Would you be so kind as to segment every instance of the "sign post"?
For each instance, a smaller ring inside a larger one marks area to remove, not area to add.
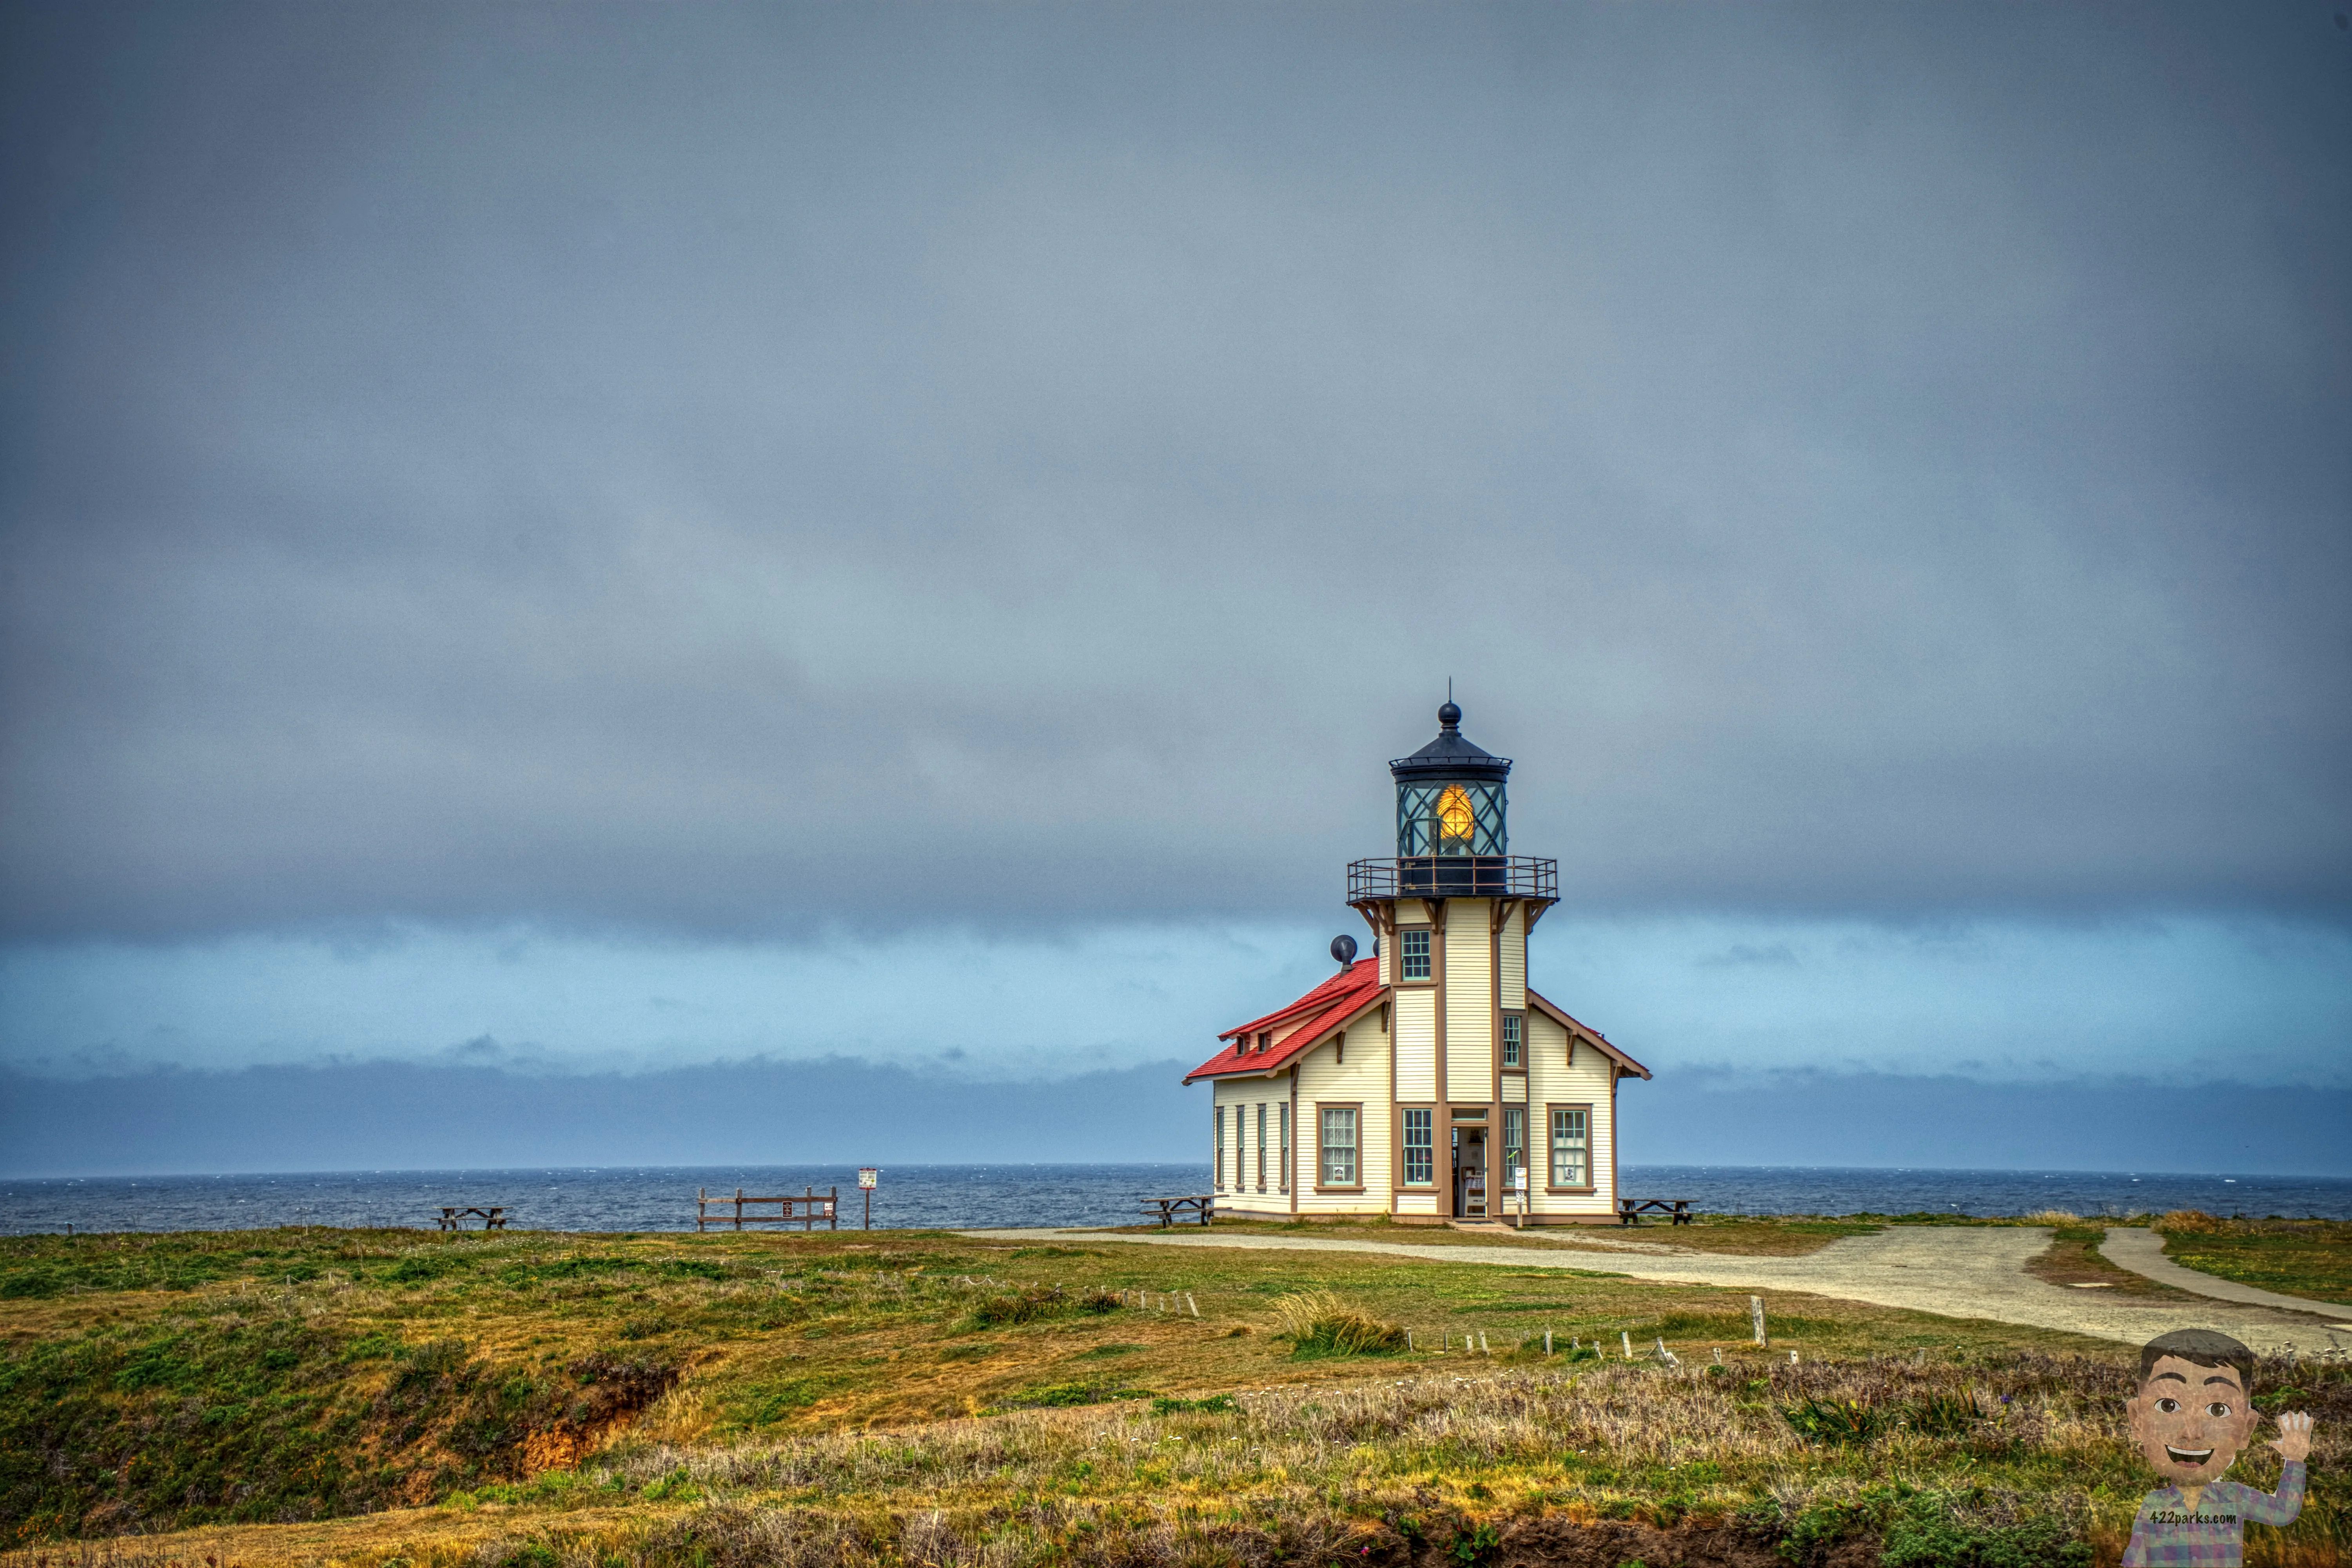
[[[861,1167],[858,1172],[858,1184],[864,1194],[865,1208],[865,1229],[871,1230],[871,1209],[873,1191],[878,1184],[879,1167]]]

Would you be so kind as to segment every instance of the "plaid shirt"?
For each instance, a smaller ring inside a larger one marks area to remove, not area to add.
[[[2218,1481],[2204,1487],[2196,1513],[2188,1513],[2182,1490],[2171,1487],[2149,1494],[2137,1516],[2131,1539],[2121,1561],[2125,1568],[2239,1568],[2242,1562],[2242,1532],[2245,1521],[2277,1526],[2292,1522],[2301,1510],[2305,1483],[2305,1464],[2301,1461],[2286,1461],[2277,1494],[2267,1494],[2236,1482]]]

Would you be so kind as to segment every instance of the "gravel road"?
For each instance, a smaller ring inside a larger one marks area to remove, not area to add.
[[[1350,1252],[1402,1257],[1445,1263],[1500,1265],[1517,1270],[1579,1268],[1655,1281],[1709,1285],[1736,1289],[1801,1292],[1929,1313],[2039,1327],[2137,1344],[2169,1330],[2192,1326],[2220,1330],[2261,1351],[2352,1349],[2352,1325],[2248,1303],[2216,1300],[2210,1304],[2140,1302],[2099,1291],[2052,1285],[2025,1272],[2025,1265],[2050,1245],[2051,1232],[2041,1227],[1893,1226],[1874,1235],[1843,1237],[1803,1257],[1754,1257],[1645,1247],[1638,1254],[1623,1248],[1481,1247],[1294,1237],[1020,1229],[967,1231],[960,1234],[987,1239],[1153,1246]]]

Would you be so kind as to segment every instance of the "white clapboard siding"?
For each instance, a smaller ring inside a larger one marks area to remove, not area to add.
[[[1375,1008],[1348,1028],[1344,1052],[1329,1040],[1309,1051],[1298,1068],[1297,1089],[1299,1128],[1297,1177],[1298,1208],[1301,1213],[1342,1213],[1385,1210],[1389,1176],[1391,1122],[1388,1047]],[[1360,1193],[1319,1192],[1320,1106],[1343,1103],[1359,1105],[1358,1155]]]
[[[1436,1098],[1434,1077],[1434,991],[1429,987],[1402,989],[1393,994],[1396,1073],[1395,1099],[1404,1102],[1427,1102]]]
[[[1499,990],[1501,1007],[1507,1010],[1520,1010],[1526,1008],[1526,951],[1528,935],[1525,903],[1514,907],[1500,939]]]
[[[1444,935],[1445,955],[1444,981],[1448,1097],[1457,1101],[1484,1102],[1491,1097],[1493,1068],[1493,1010],[1495,1003],[1490,900],[1464,899],[1453,904]]]
[[[1536,1215],[1604,1215],[1613,1213],[1614,1194],[1610,1184],[1614,1131],[1611,1097],[1611,1060],[1604,1053],[1586,1043],[1576,1049],[1572,1065],[1569,1060],[1567,1031],[1549,1016],[1531,1013],[1528,1021],[1528,1079],[1530,1111],[1530,1153],[1535,1171],[1532,1213]],[[1586,1104],[1591,1107],[1590,1146],[1595,1189],[1591,1194],[1557,1194],[1548,1192],[1549,1108],[1557,1104]]]

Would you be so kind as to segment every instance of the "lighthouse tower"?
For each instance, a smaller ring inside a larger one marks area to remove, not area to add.
[[[1613,1218],[1616,1191],[1615,1094],[1621,1078],[1652,1076],[1624,1052],[1528,987],[1528,933],[1559,898],[1556,861],[1510,855],[1507,784],[1512,765],[1461,734],[1461,711],[1450,700],[1440,709],[1437,738],[1389,765],[1395,787],[1395,854],[1349,865],[1347,899],[1373,931],[1374,955],[1357,961],[1351,937],[1332,943],[1341,972],[1284,1008],[1224,1033],[1225,1047],[1185,1079],[1211,1081],[1218,1211],[1229,1214],[1386,1214],[1404,1222],[1594,1223]]]

